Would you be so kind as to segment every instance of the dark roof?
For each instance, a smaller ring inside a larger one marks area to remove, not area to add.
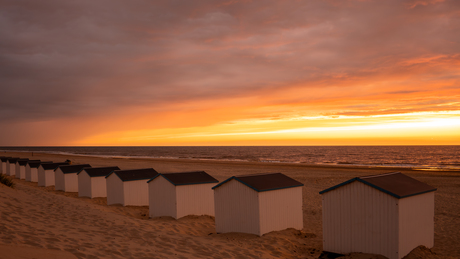
[[[91,165],[87,164],[77,164],[75,165],[60,165],[58,168],[65,174],[73,173],[77,173],[83,169],[87,167],[91,167]]]
[[[15,158],[10,158],[9,157],[8,162],[12,163],[16,163],[17,161],[17,160],[21,159],[17,157]]]
[[[327,189],[320,192],[322,194],[340,187],[353,182],[358,181],[363,183],[399,199],[412,196],[429,192],[436,191],[437,189],[429,185],[419,181],[415,179],[398,172],[384,174],[359,177],[357,177],[340,184]]]
[[[34,168],[38,168],[41,164],[50,163],[54,163],[51,161],[47,161],[33,160],[29,160],[28,163],[29,167]]]
[[[106,176],[106,178],[110,176],[113,173],[117,175],[122,181],[130,181],[139,180],[150,179],[154,177],[159,173],[152,168],[147,168],[145,169],[124,170],[117,170],[111,171],[113,172]]]
[[[192,171],[194,172],[189,172],[169,173],[159,174],[154,177],[147,182],[149,182],[161,175],[162,176],[171,183],[176,186],[179,185],[206,184],[204,183],[218,183],[219,181],[205,172],[203,171]]]
[[[58,163],[42,163],[41,166],[42,166],[44,170],[54,170],[60,166],[61,165],[67,165],[70,163],[66,162],[60,162]]]
[[[16,163],[20,165],[24,165],[23,166],[27,165],[27,162],[30,160],[27,158],[20,158],[22,159],[18,159]]]
[[[212,190],[220,186],[233,179],[234,179],[242,183],[258,192],[268,191],[273,190],[288,188],[303,186],[303,184],[281,173],[272,173],[268,174],[258,174],[250,175],[234,176],[228,179],[213,187]]]
[[[120,168],[116,166],[112,167],[105,167],[89,168],[85,168],[81,170],[78,173],[78,174],[85,170],[87,174],[91,177],[95,177],[106,176],[108,175],[115,170],[120,170]]]
[[[13,157],[1,157],[0,160],[3,162],[7,162],[8,160],[9,159]]]

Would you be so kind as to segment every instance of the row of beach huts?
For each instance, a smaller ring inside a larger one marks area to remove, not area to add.
[[[301,230],[303,226],[302,193],[303,184],[281,173],[260,174],[240,176],[234,176],[220,183],[215,178],[203,171],[168,173],[159,173],[152,168],[128,170],[122,170],[117,167],[92,167],[88,164],[72,164],[68,161],[57,163],[24,158],[0,157],[1,161],[0,173],[33,182],[37,182],[39,186],[55,186],[55,190],[67,192],[78,192],[78,197],[107,197],[107,205],[118,204],[125,206],[149,206],[149,217],[171,216],[176,219],[189,215],[206,215],[215,216],[216,233],[238,232],[262,235],[269,232],[292,228]],[[355,178],[322,191],[323,245],[324,251],[342,254],[353,252],[380,254],[392,259],[401,259],[420,244],[429,248],[434,246],[434,193],[437,189],[396,171],[391,173]]]

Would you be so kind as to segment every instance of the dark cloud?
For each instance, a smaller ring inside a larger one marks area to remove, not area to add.
[[[372,78],[384,73],[410,73],[410,68],[396,65],[403,61],[436,55],[452,56],[458,53],[459,31],[459,3],[454,1],[267,1],[263,3],[256,1],[88,1],[50,1],[4,1],[0,2],[0,108],[0,121],[44,119],[115,112],[123,107],[148,105],[158,107],[165,104],[189,100],[202,100],[249,95],[296,84],[309,85],[336,85],[342,82]],[[391,89],[393,93],[416,93],[413,89]],[[369,95],[381,94],[373,89],[369,89]],[[449,73],[435,76],[449,77]]]

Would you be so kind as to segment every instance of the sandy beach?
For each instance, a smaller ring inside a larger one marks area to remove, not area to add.
[[[161,173],[200,170],[205,171],[220,181],[224,180],[234,175],[275,172],[281,172],[303,183],[303,213],[304,227],[301,231],[290,229],[269,233],[259,237],[254,235],[238,233],[216,234],[214,224],[214,218],[209,216],[188,216],[177,220],[168,217],[148,218],[148,207],[135,207],[107,206],[105,198],[79,198],[77,193],[65,193],[61,191],[55,191],[53,187],[38,187],[36,183],[15,179],[15,188],[10,188],[0,184],[0,258],[318,258],[322,252],[322,216],[320,191],[355,177],[359,176],[399,171],[437,188],[435,199],[435,245],[431,250],[417,249],[406,258],[460,258],[460,172],[424,171],[405,169],[337,167],[325,167],[296,164],[238,162],[228,162],[199,160],[159,159],[124,159],[33,153],[19,153],[7,152],[0,155],[58,162],[70,159],[74,165],[87,163],[94,167],[105,166],[118,166],[122,169],[153,168]],[[353,254],[342,258],[383,258],[378,256]]]

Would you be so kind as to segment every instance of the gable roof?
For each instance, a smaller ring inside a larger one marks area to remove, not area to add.
[[[419,181],[413,178],[403,174],[399,172],[392,172],[394,173],[389,173],[369,176],[357,177],[349,180],[345,182],[324,190],[319,193],[322,194],[338,188],[347,184],[357,181],[361,182],[365,184],[399,199],[412,196],[429,192],[436,191],[437,189],[425,183]]]
[[[50,163],[54,163],[51,161],[47,161],[33,160],[29,160],[28,163],[29,167],[34,168],[38,168],[41,164]]]
[[[18,159],[16,163],[20,165],[21,165],[25,166],[29,160],[28,158],[20,158],[22,159]]]
[[[112,166],[114,167],[109,167],[85,168],[81,169],[77,174],[80,174],[84,169],[90,177],[97,177],[104,176],[104,177],[108,175],[115,170],[119,170],[121,169],[117,166]]]
[[[83,169],[87,167],[91,167],[91,165],[87,164],[78,164],[74,165],[60,165],[57,169],[56,167],[56,171],[58,168],[61,169],[62,173],[67,174],[73,173],[77,173]]]
[[[234,179],[253,189],[258,192],[268,191],[288,188],[297,187],[303,186],[303,184],[281,173],[271,173],[267,174],[257,174],[251,175],[233,176],[230,178],[211,188],[213,189],[217,188],[229,181]]]
[[[12,157],[7,160],[9,163],[16,163],[17,161],[17,160],[21,159],[17,157],[15,158]]]
[[[13,157],[0,157],[0,159],[2,162],[6,162],[11,158]]]
[[[61,165],[67,165],[70,163],[66,162],[60,162],[58,163],[42,163],[41,166],[42,166],[44,170],[54,170],[60,166]]]
[[[193,171],[191,172],[168,173],[166,173],[157,175],[148,181],[148,183],[160,176],[162,176],[172,184],[176,186],[181,185],[206,184],[204,183],[218,183],[219,181],[205,172],[203,171]]]
[[[106,176],[107,179],[111,174],[116,174],[123,182],[126,181],[145,180],[150,179],[154,177],[158,174],[158,172],[152,168],[147,168],[145,169],[122,170],[115,170]]]

